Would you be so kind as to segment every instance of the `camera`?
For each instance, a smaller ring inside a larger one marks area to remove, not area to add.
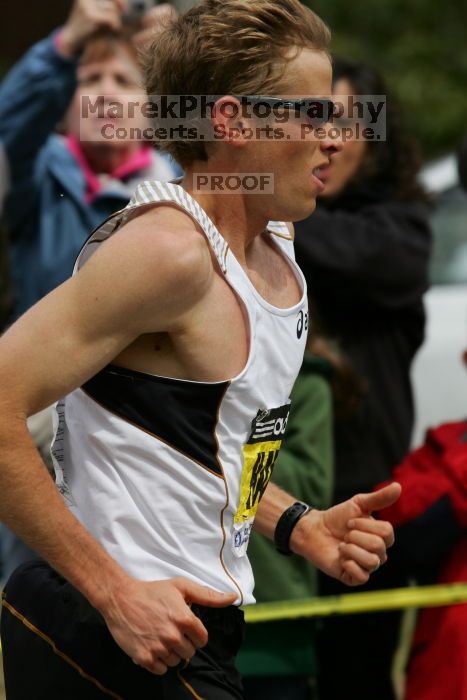
[[[153,7],[158,4],[158,0],[129,0],[128,5],[128,9],[125,15],[125,20],[131,22],[139,20]]]

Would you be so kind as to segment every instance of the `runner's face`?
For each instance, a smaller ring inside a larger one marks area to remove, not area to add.
[[[313,172],[316,168],[328,164],[331,154],[340,147],[340,143],[329,138],[327,125],[322,130],[322,138],[317,138],[306,119],[290,110],[289,119],[283,123],[274,122],[273,127],[283,129],[284,137],[278,140],[266,139],[252,142],[248,153],[258,172],[274,173],[274,196],[263,198],[264,205],[268,210],[268,218],[291,221],[297,221],[311,214],[316,205],[316,198],[322,189],[322,184]],[[303,48],[298,55],[288,63],[281,84],[287,88],[275,94],[281,97],[329,97],[331,93],[331,84],[332,72],[330,60],[326,53]],[[257,200],[260,207],[262,197]]]

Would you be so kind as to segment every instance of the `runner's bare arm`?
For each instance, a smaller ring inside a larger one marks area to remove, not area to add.
[[[401,488],[399,484],[394,483],[374,493],[357,495],[341,504],[324,511],[312,510],[301,518],[293,530],[290,541],[290,548],[294,553],[302,555],[328,574],[351,586],[363,584],[369,579],[370,574],[387,560],[386,549],[394,543],[393,528],[389,522],[377,520],[371,517],[371,512],[381,509],[394,502],[399,498]],[[273,538],[276,525],[283,512],[295,502],[294,498],[270,482],[258,508],[254,528],[269,538]]]
[[[231,604],[232,596],[223,596],[180,579],[175,587],[164,582],[142,584],[131,579],[87,532],[67,509],[49,477],[27,431],[26,418],[54,402],[89,379],[141,334],[160,331],[176,331],[205,295],[213,275],[209,250],[202,237],[191,230],[177,232],[160,230],[157,210],[151,210],[135,219],[100,248],[77,275],[45,298],[21,318],[0,340],[0,518],[74,585],[101,611],[118,643],[137,661],[156,673],[162,673],[181,656],[188,658],[207,638],[205,629],[185,603],[194,600],[204,604]],[[164,610],[178,610],[178,617],[167,619]],[[126,607],[125,599],[132,601],[130,611]],[[167,626],[162,638],[157,632]]]

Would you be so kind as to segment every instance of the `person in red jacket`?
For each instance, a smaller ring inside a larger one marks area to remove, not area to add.
[[[393,476],[402,486],[402,495],[398,502],[381,512],[380,517],[391,520],[395,528],[398,542],[398,555],[405,559],[420,582],[426,583],[435,581],[444,584],[467,581],[467,420],[444,424],[428,431],[423,446],[411,453],[395,470]],[[418,617],[407,668],[405,700],[467,700],[467,604],[423,609]],[[467,351],[463,361],[467,366]]]

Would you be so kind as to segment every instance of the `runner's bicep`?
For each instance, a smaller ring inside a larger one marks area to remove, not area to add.
[[[81,295],[78,281],[72,278],[52,292],[21,317],[5,334],[0,341],[0,401],[10,404],[12,409],[30,415],[41,410],[82,384],[97,372],[131,342],[131,335],[123,322],[112,322],[103,309],[97,310],[97,306],[105,306],[105,302],[100,304],[98,300],[93,304]]]

